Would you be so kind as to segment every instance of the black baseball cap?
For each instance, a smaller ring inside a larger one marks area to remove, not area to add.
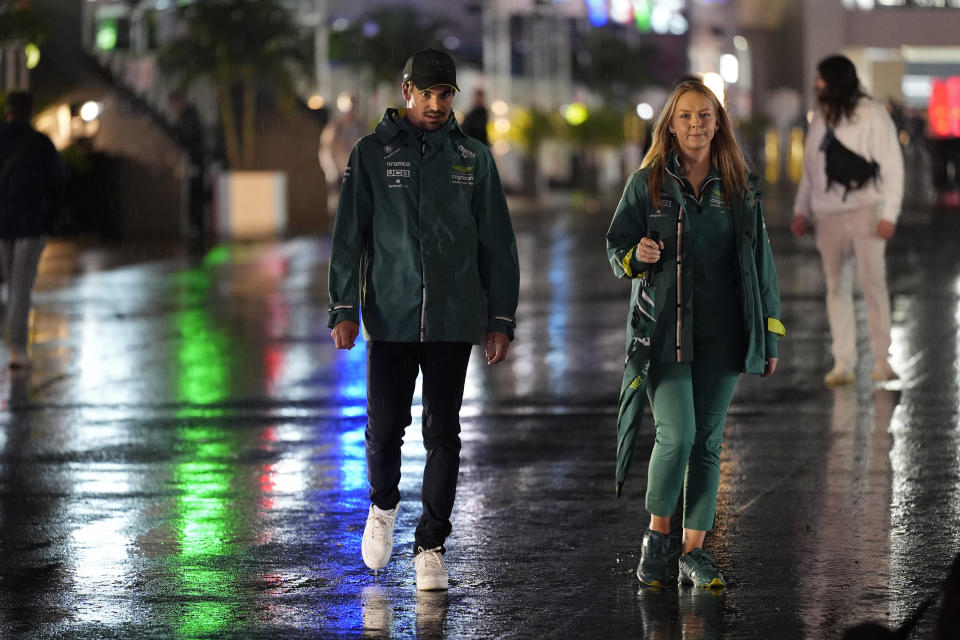
[[[444,52],[434,49],[423,49],[410,56],[403,69],[403,82],[412,81],[419,89],[427,89],[439,85],[448,85],[459,91],[456,81],[456,66],[451,56]]]

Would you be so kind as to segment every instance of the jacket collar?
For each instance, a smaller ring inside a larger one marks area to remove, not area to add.
[[[434,131],[427,131],[414,126],[406,119],[407,108],[388,108],[373,132],[381,142],[385,144],[400,136],[407,135],[418,141],[422,141],[430,148],[437,148],[451,132],[462,133],[453,111],[447,122],[440,128]]]
[[[680,164],[679,155],[675,152],[671,152],[666,166],[667,172],[677,180],[681,181],[685,179],[680,170]],[[716,168],[711,162],[710,170],[704,182],[714,179],[719,179],[719,174]]]

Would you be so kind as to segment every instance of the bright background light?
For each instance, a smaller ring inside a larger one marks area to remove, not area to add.
[[[41,55],[39,47],[33,43],[29,43],[24,48],[24,52],[26,60],[26,65],[27,69],[35,69],[39,63]]]
[[[336,104],[338,110],[342,113],[346,113],[352,111],[354,107],[354,101],[350,93],[346,92],[342,92],[338,95]]]
[[[88,101],[81,106],[80,113],[80,117],[86,122],[91,122],[100,116],[101,110],[99,103],[92,101]]]
[[[95,38],[97,47],[101,50],[106,51],[111,51],[116,47],[118,36],[116,20],[106,20],[98,26]]]
[[[561,111],[568,123],[574,126],[580,125],[588,119],[589,113],[586,106],[582,103],[577,102],[562,106]]]
[[[725,87],[723,78],[719,74],[712,72],[703,74],[703,82],[717,97],[721,104],[725,103]]]
[[[651,120],[654,115],[654,111],[653,107],[648,103],[644,102],[637,105],[636,110],[637,114],[641,119],[646,120]]]
[[[739,62],[735,55],[729,54],[724,54],[720,56],[719,65],[720,74],[724,81],[728,83],[736,83],[739,79]]]

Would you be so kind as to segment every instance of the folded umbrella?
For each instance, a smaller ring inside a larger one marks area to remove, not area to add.
[[[637,299],[631,314],[625,365],[618,406],[616,484],[616,496],[620,497],[624,482],[632,460],[635,445],[640,428],[646,399],[646,390],[650,361],[650,341],[655,325],[653,291],[653,286],[641,286],[638,292]]]

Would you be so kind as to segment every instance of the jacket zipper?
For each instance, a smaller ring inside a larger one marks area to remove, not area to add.
[[[665,169],[678,183],[680,192],[679,211],[677,222],[676,278],[677,283],[676,310],[676,356],[678,364],[682,362],[683,344],[682,336],[683,328],[682,297],[683,291],[683,270],[682,266],[683,260],[683,242],[682,238],[684,219],[686,215],[685,208],[685,195],[683,191],[683,180],[669,169]],[[701,204],[706,185],[719,178],[713,177],[705,181],[701,186],[701,194],[697,204]]]
[[[677,286],[676,307],[676,349],[677,363],[682,362],[682,337],[683,321],[682,302],[683,280],[682,281],[683,270],[682,266],[683,260],[683,241],[682,237],[685,214],[685,206],[682,199],[683,195],[681,192],[681,199],[677,224],[676,275]]]
[[[676,357],[678,363],[682,362],[682,349],[683,345],[682,338],[683,323],[682,302],[682,294],[683,290],[682,281],[683,271],[682,267],[683,257],[683,225],[685,214],[685,206],[682,180],[666,168],[666,170],[671,176],[678,181],[680,188],[680,198],[678,204],[679,208],[676,234],[677,238],[676,255],[676,310],[676,335],[675,339]]]
[[[421,218],[420,222],[421,250],[421,290],[422,292],[419,337],[419,342],[425,342],[426,330],[426,313],[427,293],[425,283],[425,269],[422,251],[422,229],[423,227]],[[421,145],[420,146],[421,162],[418,168],[419,172],[418,181],[420,182],[418,196],[422,201],[423,188],[422,182],[423,170],[423,159],[427,149],[427,145],[423,131],[421,129],[420,134]],[[418,212],[422,209],[418,202]]]

